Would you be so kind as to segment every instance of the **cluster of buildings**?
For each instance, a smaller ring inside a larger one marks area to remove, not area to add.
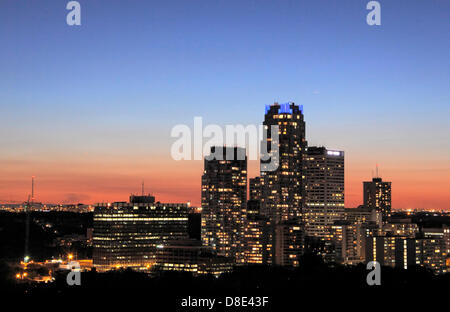
[[[25,202],[20,204],[4,204],[0,205],[0,211],[8,212],[13,213],[21,213],[29,211],[38,212],[65,212],[82,213],[86,213],[93,212],[94,208],[92,205],[81,204],[53,204],[33,203],[29,203]]]
[[[276,157],[277,169],[272,171],[261,170],[259,177],[248,179],[246,150],[239,147],[212,146],[210,158],[205,156],[201,195],[201,240],[191,238],[188,233],[190,207],[186,204],[168,204],[156,202],[153,196],[132,196],[129,202],[97,205],[94,210],[93,265],[101,270],[127,266],[143,269],[152,269],[187,271],[195,274],[210,273],[217,275],[231,270],[233,266],[255,264],[287,266],[299,266],[303,254],[309,250],[321,255],[325,261],[350,265],[376,260],[383,265],[405,268],[418,265],[432,269],[436,273],[448,272],[450,245],[450,228],[444,225],[437,228],[423,228],[412,222],[411,218],[394,218],[391,214],[391,182],[384,181],[378,176],[369,181],[363,183],[364,201],[359,208],[344,208],[344,152],[320,147],[308,146],[305,135],[305,124],[302,106],[291,103],[267,105],[263,124],[267,132],[264,144],[277,144],[279,148],[277,156],[268,148],[270,157]],[[274,159],[261,160],[261,168]],[[274,134],[271,126],[278,126],[278,134]]]
[[[131,267],[138,270],[151,271],[161,270],[168,271],[186,271],[195,274],[209,273],[216,275],[232,270],[233,264],[230,258],[220,256],[211,249],[203,246],[200,241],[192,237],[189,227],[191,223],[190,218],[194,209],[191,209],[188,203],[164,203],[156,202],[154,197],[150,195],[131,195],[129,202],[121,202],[98,204],[94,211],[93,254],[93,265],[99,271],[105,271],[117,268]]]

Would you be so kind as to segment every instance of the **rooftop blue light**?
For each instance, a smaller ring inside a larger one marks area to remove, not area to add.
[[[280,108],[278,112],[279,113],[283,113],[292,114],[293,112],[292,108],[290,106],[291,103],[287,102],[289,103],[286,103],[280,104]]]
[[[277,104],[281,107],[278,110],[278,114],[291,114],[293,113],[293,109],[291,107],[292,102],[286,102],[288,103]],[[276,104],[266,104],[265,107],[265,114],[267,114],[272,106]],[[303,111],[303,105],[299,105],[299,109],[302,113]]]

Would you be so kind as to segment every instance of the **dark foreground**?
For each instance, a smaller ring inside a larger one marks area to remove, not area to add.
[[[368,271],[363,265],[354,267],[330,267],[312,256],[303,258],[303,265],[296,269],[269,267],[239,267],[232,273],[223,275],[218,278],[211,276],[194,277],[189,274],[179,273],[167,273],[154,277],[128,270],[123,270],[104,273],[91,272],[81,273],[81,286],[67,286],[66,274],[60,273],[55,282],[47,284],[17,284],[2,265],[2,293],[8,299],[32,302],[36,299],[51,302],[62,301],[91,308],[95,307],[104,308],[118,304],[133,305],[137,303],[144,304],[147,311],[297,311],[306,310],[306,306],[331,309],[363,310],[370,307],[381,309],[396,306],[400,307],[413,306],[420,301],[426,300],[430,306],[434,304],[448,304],[448,298],[440,294],[450,291],[450,274],[436,276],[426,270],[419,268],[406,271],[383,267],[381,277],[382,286],[370,286],[365,282]],[[186,302],[193,305],[197,299],[215,299],[215,307],[185,307]],[[237,302],[232,306],[225,306],[235,300],[248,302],[246,308]],[[258,305],[263,299],[269,303]]]

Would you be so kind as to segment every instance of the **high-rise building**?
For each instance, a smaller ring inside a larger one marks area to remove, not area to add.
[[[306,168],[306,185],[305,189],[306,195],[306,207],[304,210],[304,219],[306,234],[312,236],[323,238],[329,238],[331,227],[335,221],[344,219],[344,151],[329,150],[324,147],[308,147],[305,158]]]
[[[303,107],[291,102],[283,104],[274,103],[273,105],[266,105],[265,112],[265,118],[263,124],[267,132],[266,141],[262,144],[266,144],[267,150],[272,158],[268,160],[261,160],[262,169],[267,163],[274,162],[277,166],[276,170],[270,171],[265,171],[261,170],[261,175],[263,188],[262,201],[263,212],[275,223],[295,219],[300,219],[303,206],[304,206],[304,186],[305,173],[304,156],[307,143],[305,137],[305,125],[303,113]],[[271,143],[278,147],[278,158],[271,149]],[[278,126],[278,134],[272,133],[272,126]]]
[[[300,265],[300,257],[302,256],[304,249],[304,232],[298,222],[294,220],[290,221],[286,221],[276,224],[275,229],[275,244],[274,248],[275,252],[274,257],[274,264],[282,266],[291,266],[295,267]]]
[[[395,247],[401,246],[403,247],[402,243],[405,237],[391,236],[384,236],[378,235],[376,236],[368,237],[366,243],[365,258],[367,262],[372,261],[378,261],[381,265],[395,267],[397,262],[397,267],[400,262],[396,261],[396,257],[399,253],[399,248]],[[413,259],[412,256],[408,258]]]
[[[272,240],[273,230],[269,218],[265,217],[260,214],[260,200],[249,200],[247,203],[247,216],[245,224],[244,243],[244,260],[245,264],[272,264]]]
[[[301,221],[305,198],[305,168],[304,157],[307,144],[305,137],[305,125],[303,113],[303,107],[291,102],[281,104],[266,105],[263,125],[265,129],[265,135],[262,147],[270,158],[261,159],[261,213],[270,220],[272,229],[271,240],[272,238],[271,262],[277,265],[299,266],[299,258],[303,252],[304,236]],[[269,163],[274,165],[268,171]]]
[[[249,199],[252,200],[256,200],[260,201],[262,197],[262,190],[261,177],[257,177],[253,178],[250,178],[249,181]]]
[[[137,200],[132,197],[130,203],[124,202],[96,204],[94,211],[93,252],[93,265],[99,270],[106,270],[116,267],[132,267],[143,268],[150,267],[155,260],[157,246],[164,245],[167,241],[188,238],[188,204],[156,203],[149,197],[146,202],[145,198],[141,197]]]
[[[446,273],[448,272],[447,263],[446,263],[448,255],[446,251],[446,243],[443,238],[426,237],[422,238],[415,238],[415,255],[416,265],[421,265],[430,269],[439,274]]]
[[[450,226],[448,225],[443,225],[442,229],[443,235],[443,239],[445,243],[445,249],[448,256],[450,258]],[[448,261],[450,265],[450,261],[450,259],[449,258]],[[449,264],[448,266],[450,267],[450,266]]]
[[[245,154],[245,149],[236,147],[211,147],[211,154],[204,161],[204,173],[202,177],[202,240],[204,245],[212,247],[219,255],[235,259],[236,263],[243,263],[243,239],[245,228],[247,193],[247,158]]]
[[[366,238],[364,225],[360,224],[352,224],[347,221],[336,221],[331,227],[331,235],[335,253],[335,261],[339,263],[348,264],[356,264],[362,262],[364,259],[365,247],[365,240]]]
[[[363,182],[364,202],[364,206],[381,212],[382,216],[384,222],[386,222],[391,215],[391,182],[382,181],[382,179],[378,177],[371,179],[373,181]]]

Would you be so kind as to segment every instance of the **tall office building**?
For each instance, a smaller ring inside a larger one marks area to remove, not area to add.
[[[253,178],[250,178],[249,181],[249,199],[252,200],[256,200],[260,201],[262,197],[262,190],[261,177],[257,177]]]
[[[386,222],[391,215],[391,182],[382,181],[382,179],[378,177],[372,179],[372,181],[367,182],[363,182],[364,202],[364,206],[377,211],[381,212],[383,221]]]
[[[260,200],[249,200],[247,203],[247,217],[245,222],[244,245],[244,264],[272,264],[272,238],[273,232],[269,218],[265,217],[260,214]]]
[[[306,195],[306,207],[304,210],[304,219],[306,235],[318,237],[325,239],[330,238],[330,230],[335,221],[344,219],[344,151],[329,150],[324,147],[308,147],[305,158],[306,168],[306,185],[305,189]]]
[[[305,124],[301,106],[299,106],[292,102],[282,104],[275,103],[272,105],[266,105],[265,110],[265,118],[263,124],[267,132],[267,136],[263,144],[267,144],[267,149],[272,159],[266,160],[261,160],[262,169],[267,163],[274,162],[278,165],[275,171],[265,171],[261,170],[262,196],[262,205],[264,214],[268,216],[272,222],[277,223],[284,221],[301,218],[301,214],[304,203],[304,180],[305,176],[303,159],[307,143],[305,139]],[[279,147],[278,159],[271,149],[271,142]],[[278,126],[278,143],[277,136],[272,131],[272,126]]]
[[[211,147],[211,154],[204,161],[204,173],[202,177],[202,240],[204,245],[212,247],[219,255],[235,259],[236,263],[243,263],[243,238],[245,229],[247,190],[247,158],[245,154],[245,149],[234,147]],[[233,155],[230,160],[228,156]]]
[[[170,241],[178,239],[184,239],[188,237],[188,204],[154,203],[154,197],[132,196],[129,203],[121,202],[102,204],[96,204],[94,211],[93,252],[93,265],[99,270],[106,270],[116,267],[132,267],[143,268],[150,267],[155,260],[157,246],[163,245]]]
[[[266,105],[263,125],[266,132],[262,147],[268,152],[269,159],[261,159],[261,213],[269,219],[271,225],[269,237],[271,241],[269,254],[273,257],[270,262],[276,265],[299,266],[299,258],[303,252],[304,242],[304,234],[302,229],[301,220],[305,197],[305,168],[304,157],[307,144],[305,137],[305,125],[303,113],[303,107],[291,102],[283,104]],[[274,170],[265,170],[269,164],[274,164]],[[272,147],[278,148],[278,154]],[[276,128],[277,132],[273,133]]]

